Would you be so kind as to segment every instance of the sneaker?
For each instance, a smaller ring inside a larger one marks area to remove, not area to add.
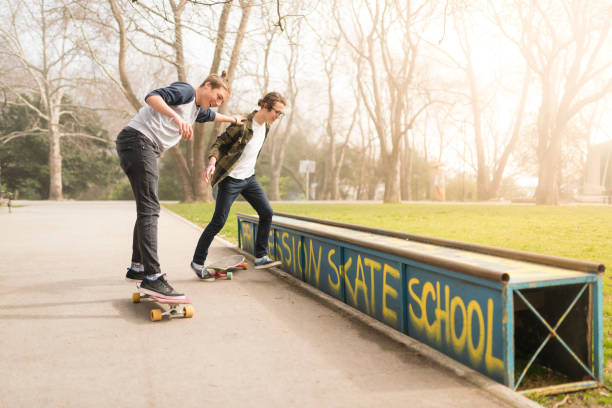
[[[190,265],[193,271],[201,280],[208,281],[213,281],[215,280],[215,276],[210,273],[204,266],[201,266],[197,265],[192,261]]]
[[[146,275],[144,271],[137,271],[131,268],[131,267],[127,267],[127,272],[125,278],[128,280],[139,281],[143,281],[141,280],[145,279]]]
[[[256,269],[263,269],[281,265],[283,263],[280,261],[276,261],[271,259],[266,255],[264,255],[264,256],[260,258],[256,258],[254,262],[255,268]]]
[[[139,287],[142,292],[154,296],[158,296],[166,298],[172,298],[181,299],[185,298],[185,295],[174,290],[172,286],[168,282],[165,277],[165,274],[161,274],[163,275],[154,280],[150,280],[146,278],[140,283]]]

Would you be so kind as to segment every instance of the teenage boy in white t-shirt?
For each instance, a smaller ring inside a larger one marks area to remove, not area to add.
[[[270,92],[258,101],[258,105],[261,109],[248,115],[243,125],[231,125],[217,138],[210,151],[209,164],[204,174],[205,181],[218,186],[214,215],[199,239],[191,264],[192,269],[200,279],[211,281],[217,276],[224,276],[224,273],[208,271],[205,266],[208,250],[215,236],[224,226],[231,206],[240,193],[259,215],[259,224],[255,247],[255,268],[260,269],[280,265],[280,261],[274,261],[267,256],[268,238],[273,212],[268,199],[255,177],[255,165],[271,124],[283,114],[286,104],[285,98],[277,92]]]
[[[230,90],[224,72],[221,76],[211,73],[197,89],[184,82],[176,82],[167,87],[154,90],[145,97],[146,103],[119,134],[116,141],[116,145],[122,168],[128,177],[135,197],[137,217],[133,233],[132,261],[126,275],[126,279],[140,282],[140,290],[145,293],[168,298],[184,298],[184,294],[177,291],[170,285],[161,269],[157,253],[157,227],[160,209],[158,194],[158,173],[157,160],[161,153],[177,144],[181,139],[190,140],[193,134],[192,123],[213,121],[240,124],[243,118],[241,115],[229,116],[213,112],[211,108],[217,107],[229,98]]]

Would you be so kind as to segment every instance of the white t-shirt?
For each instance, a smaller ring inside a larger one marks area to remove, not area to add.
[[[145,104],[127,125],[137,130],[154,142],[155,142],[162,152],[176,145],[181,139],[177,126],[171,118],[156,111],[149,104]],[[216,113],[209,109],[204,109],[197,105],[195,101],[196,93],[195,89],[189,84],[182,82],[176,82],[165,88],[160,88],[151,92],[145,97],[145,101],[150,95],[159,95],[169,106],[173,110],[185,121],[191,125],[194,121],[202,122],[214,121]]]
[[[258,155],[265,139],[265,129],[266,131],[265,123],[260,125],[254,119],[252,122],[253,132],[253,136],[246,146],[235,168],[230,172],[229,176],[236,179],[245,179],[251,176],[255,173],[255,166]]]

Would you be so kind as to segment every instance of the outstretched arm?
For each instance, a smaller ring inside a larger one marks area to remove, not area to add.
[[[217,112],[215,117],[214,122],[228,122],[241,125],[246,118],[242,115],[230,115],[230,116],[218,113]]]

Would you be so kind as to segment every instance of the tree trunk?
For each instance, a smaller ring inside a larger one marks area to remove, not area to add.
[[[193,158],[192,181],[196,201],[210,202],[213,200],[212,191],[210,184],[205,183],[202,177],[203,172],[207,164],[207,149],[212,141],[214,124],[196,123],[194,127]],[[227,24],[232,6],[233,0],[226,2],[223,7],[218,26],[214,56],[211,66],[210,73],[218,73],[220,65],[227,32]]]
[[[189,141],[186,144],[186,159],[183,155],[178,144],[171,148],[170,151],[176,162],[180,183],[183,190],[183,201],[192,203],[195,199],[195,194],[190,175],[191,173],[194,151],[193,142]],[[174,41],[173,46],[175,53],[175,63],[177,74],[177,81],[186,82],[184,51],[182,29],[182,15],[186,4],[186,0],[182,0],[176,5],[173,0],[170,3],[172,8],[174,21]]]
[[[63,200],[62,183],[62,159],[60,147],[60,134],[57,129],[57,125],[54,123],[49,123],[48,129],[49,133],[49,173],[50,177],[49,192],[49,200]]]
[[[385,170],[385,180],[384,203],[396,203],[400,202],[400,196],[401,192],[400,187],[400,174],[401,168],[399,149],[386,156],[387,156],[388,160],[387,162],[388,166]]]
[[[412,150],[409,144],[408,133],[404,137],[404,144],[403,155],[404,157],[401,163],[401,170],[402,168],[401,179],[402,186],[401,195],[401,199],[404,200],[411,201],[412,199]]]
[[[269,190],[270,200],[274,201],[278,201],[281,199],[280,194],[279,184],[280,176],[280,167],[273,166],[271,162]],[[309,186],[307,186],[307,191],[309,191]]]
[[[523,86],[517,111],[516,119],[514,122],[511,139],[507,145],[498,163],[491,182],[489,186],[490,197],[497,197],[499,193],[499,189],[505,168],[510,155],[512,154],[519,139],[520,133],[528,92],[530,79],[531,77],[529,68],[527,67],[523,82]]]
[[[484,142],[482,136],[482,113],[480,103],[480,96],[477,82],[470,55],[466,55],[467,62],[466,71],[469,80],[472,106],[472,111],[474,123],[474,130],[475,144],[477,156],[477,196],[479,200],[487,200],[490,198],[489,193],[489,174],[484,149]]]
[[[184,157],[180,151],[178,145],[177,145],[172,148],[169,151],[176,162],[179,169],[179,176],[181,185],[183,188],[183,201],[188,202],[193,202],[195,197],[194,196],[192,187],[190,181],[190,175],[189,175],[186,161]]]
[[[329,192],[328,181],[330,178],[330,174],[329,176],[330,171],[329,166],[327,160],[322,160],[317,166],[317,172],[319,175],[318,179],[319,179],[317,187],[317,197],[323,200],[329,199]]]
[[[185,82],[186,80],[185,64],[182,29],[182,14],[185,8],[186,0],[181,0],[177,6],[173,1],[170,2],[172,7],[174,19],[174,28],[175,42],[174,40],[175,57],[178,81]]]
[[[206,126],[204,123],[196,123],[194,127],[194,153],[191,179],[196,201],[212,202],[212,190],[209,184],[204,182],[202,175],[207,164],[207,158],[205,157],[205,153],[213,125]]]
[[[558,184],[561,160],[561,149],[560,138],[554,132],[551,136],[552,140],[550,146],[540,158],[540,163],[538,184],[535,195],[536,204],[547,205],[557,205],[559,198],[559,186]]]
[[[228,82],[232,85],[235,74],[237,66],[241,51],[241,47],[244,39],[246,30],[250,15],[253,3],[253,0],[240,0],[240,3],[242,14],[235,42],[233,47],[227,74]]]
[[[336,148],[335,137],[332,136],[330,140],[329,152],[328,157],[328,170],[326,173],[326,188],[324,194],[326,199],[336,200],[337,196],[334,191],[336,168],[337,168],[336,157]]]
[[[298,57],[298,52],[297,45],[293,45],[291,49],[287,65],[288,77],[288,88],[285,96],[288,103],[292,108],[286,120],[283,132],[276,131],[272,140],[273,146],[271,153],[269,194],[271,200],[281,200],[279,184],[281,173],[283,166],[286,149],[290,140],[291,132],[296,111],[295,107],[299,90],[296,81],[296,76]],[[296,36],[299,36],[301,26],[298,22],[296,26],[297,33]],[[309,194],[311,190],[308,188]]]
[[[333,181],[332,200],[337,200],[341,199],[340,184],[340,174],[345,154],[346,149],[346,145],[341,148],[340,155],[336,164],[333,174]]]
[[[328,84],[327,88],[328,110],[327,124],[326,128],[329,139],[329,143],[328,158],[327,162],[329,166],[327,173],[326,171],[325,189],[323,193],[323,198],[335,200],[337,199],[337,190],[334,182],[336,170],[336,151],[335,132],[333,124],[334,116],[334,98],[332,93],[334,61],[329,68],[326,64],[325,68],[327,75]]]
[[[345,138],[343,143],[340,147],[339,155],[337,159],[334,163],[334,167],[332,173],[332,199],[337,200],[341,199],[340,182],[340,174],[343,164],[345,156],[346,151],[348,147],[350,136],[354,127],[356,119],[353,119],[346,133]],[[357,105],[353,114],[353,118],[357,117],[359,110],[360,104]]]
[[[132,107],[137,111],[139,110],[142,105],[131,88],[131,84],[128,78],[126,68],[126,57],[128,44],[126,27],[123,18],[115,0],[109,0],[113,16],[118,25],[119,33],[119,42],[118,65],[119,74],[120,76],[121,90],[124,95]]]
[[[272,151],[270,167],[270,179],[269,190],[270,200],[275,201],[281,200],[279,184],[285,156],[286,149],[290,138],[289,129],[291,129],[294,118],[295,109],[291,109],[285,128],[283,132],[275,132],[276,136],[272,141],[275,145]],[[297,93],[292,93],[292,95],[288,102],[291,106],[295,106],[295,104]],[[309,185],[307,190],[310,192]]]
[[[242,15],[232,50],[232,53],[227,71],[227,81],[231,88],[238,63],[247,25],[250,17],[253,0],[240,0],[240,8],[242,11]],[[220,121],[210,125],[211,130],[208,137],[209,143],[206,145],[211,145],[214,138],[218,137],[221,127]],[[230,7],[226,2],[219,25],[220,30],[225,28],[229,14],[229,10],[225,13],[225,7]],[[212,190],[207,186],[205,186],[206,191],[205,196],[206,201],[212,200]],[[227,106],[225,103],[219,107],[219,113],[227,114]],[[194,183],[201,183],[201,177],[195,173],[193,177],[197,178]],[[208,155],[204,155],[204,165]],[[217,47],[222,43],[218,40]],[[215,55],[219,55],[215,49]]]
[[[539,176],[538,184],[535,195],[536,204],[541,205],[554,205],[558,204],[558,187],[557,183],[556,167],[552,157],[548,157],[545,161],[541,163],[538,174]]]

